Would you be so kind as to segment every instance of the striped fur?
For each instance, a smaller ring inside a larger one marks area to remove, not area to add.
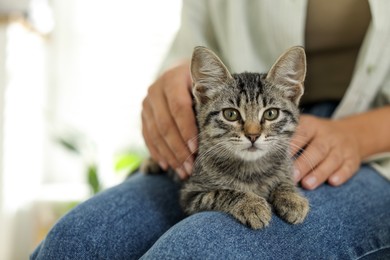
[[[299,223],[303,221],[309,209],[308,202],[297,190],[292,179],[292,163],[289,153],[289,144],[299,119],[299,111],[297,105],[303,92],[303,82],[305,71],[305,64],[294,64],[304,61],[302,48],[293,48],[282,55],[268,74],[250,73],[230,74],[216,55],[204,47],[199,47],[194,50],[191,68],[194,85],[193,90],[196,103],[196,111],[199,128],[199,149],[193,174],[181,189],[181,205],[188,214],[206,210],[217,210],[233,215],[238,221],[255,229],[267,226],[271,218],[271,204],[279,215],[289,223]],[[241,119],[231,122],[225,119],[222,112],[225,108],[233,108],[240,112]],[[271,108],[276,108],[279,112],[279,117],[271,121],[264,119],[264,112]],[[251,129],[260,137],[252,144],[248,137],[247,129]],[[217,73],[198,73],[198,71],[216,71]],[[280,78],[284,72],[286,68],[285,80]],[[253,151],[247,148],[256,147]],[[294,75],[293,79],[287,77]]]
[[[186,214],[193,214],[201,211],[214,210],[230,214],[243,224],[255,229],[267,226],[271,219],[272,207],[281,218],[292,224],[301,223],[307,215],[309,208],[308,201],[297,191],[292,178],[292,160],[289,154],[289,144],[299,120],[298,102],[303,92],[303,84],[306,68],[304,52],[302,48],[296,47],[290,49],[280,57],[268,73],[249,73],[231,74],[219,58],[211,51],[203,47],[197,47],[194,51],[191,68],[196,115],[199,131],[198,142],[199,148],[192,175],[183,185],[180,196],[180,202]],[[234,121],[228,121],[222,112],[226,109],[233,109],[241,115]],[[276,109],[279,117],[269,121],[265,115],[269,109]]]

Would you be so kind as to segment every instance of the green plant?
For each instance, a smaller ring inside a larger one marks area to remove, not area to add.
[[[88,184],[92,194],[95,194],[102,190],[102,186],[99,177],[98,165],[93,156],[91,156],[91,150],[95,150],[91,146],[91,142],[87,142],[87,138],[80,134],[76,135],[75,134],[71,135],[63,136],[56,138],[56,142],[62,147],[69,152],[81,157],[85,165],[86,180]],[[138,170],[143,160],[146,156],[146,151],[142,149],[135,149],[127,151],[118,154],[115,158],[114,167],[115,172],[124,178],[128,177],[131,174]]]
[[[56,138],[57,143],[66,150],[77,155],[81,157],[85,165],[86,179],[92,194],[98,193],[102,188],[98,173],[98,169],[97,164],[94,160],[87,159],[86,150],[83,146],[82,142],[80,137],[69,136],[67,137],[60,137]]]
[[[127,151],[129,152],[122,153],[117,156],[115,160],[115,171],[119,174],[123,175],[126,177],[135,172],[140,166],[143,160],[144,156],[143,157],[143,152],[139,151]]]

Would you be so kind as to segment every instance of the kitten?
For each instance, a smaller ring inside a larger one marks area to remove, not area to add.
[[[254,229],[258,229],[267,226],[271,219],[272,207],[279,216],[289,223],[295,224],[303,222],[309,210],[309,201],[300,194],[294,184],[292,176],[292,161],[289,151],[290,140],[298,123],[299,117],[298,103],[303,93],[303,83],[306,71],[306,60],[303,48],[293,47],[280,56],[267,74],[249,73],[231,74],[216,54],[204,47],[196,47],[192,56],[191,69],[196,116],[199,130],[199,148],[192,176],[181,186],[180,203],[187,214],[211,210],[221,211],[230,214],[240,222]],[[154,173],[158,169],[156,163],[150,162],[143,168],[149,172],[154,168]]]

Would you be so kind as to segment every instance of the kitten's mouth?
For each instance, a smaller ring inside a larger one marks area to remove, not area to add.
[[[252,146],[246,149],[246,150],[250,152],[254,152],[258,150],[258,148],[256,148],[253,144]]]

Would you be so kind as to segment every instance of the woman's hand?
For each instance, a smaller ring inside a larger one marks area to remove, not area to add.
[[[142,115],[142,132],[147,146],[153,159],[165,170],[170,166],[175,170],[181,179],[185,179],[191,174],[193,162],[193,154],[197,148],[197,144],[196,140],[197,132],[194,113],[192,108],[191,81],[189,67],[189,63],[185,62],[167,71],[158,78],[148,89],[148,93],[143,102]]]
[[[344,123],[343,120],[329,120],[307,115],[301,115],[300,122],[292,141],[292,154],[295,155],[301,148],[305,148],[303,152],[296,160],[294,164],[295,169],[294,176],[296,182],[301,181],[301,185],[307,189],[314,189],[326,181],[331,185],[336,186],[341,185],[353,176],[360,166],[363,156],[361,152],[359,141],[354,133],[359,130],[350,128],[350,124]]]

